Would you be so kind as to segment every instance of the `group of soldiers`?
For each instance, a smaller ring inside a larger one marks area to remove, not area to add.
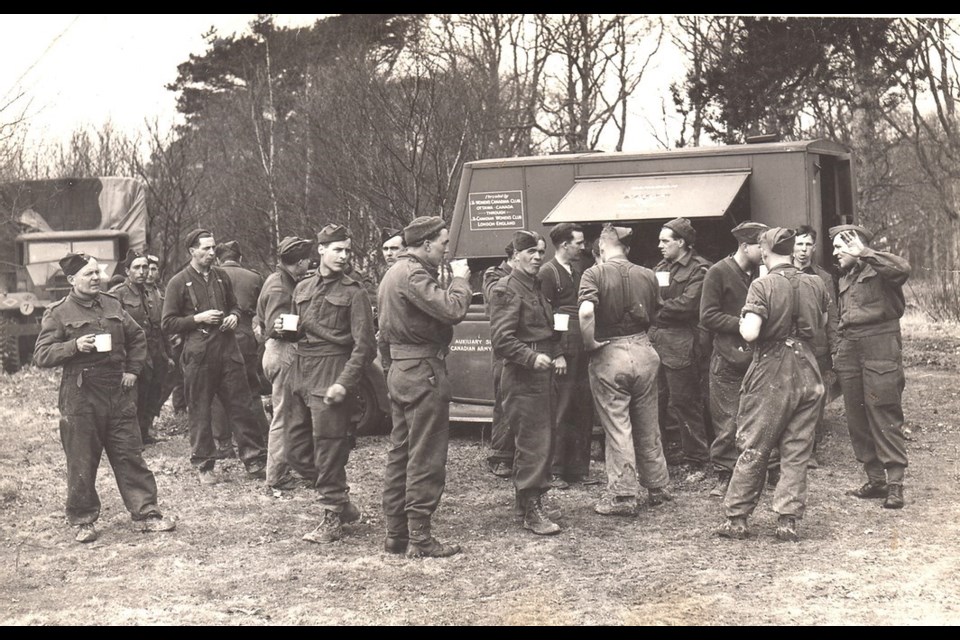
[[[594,510],[601,515],[636,515],[641,485],[653,506],[668,501],[670,477],[661,434],[661,395],[667,398],[665,415],[679,427],[688,476],[702,481],[714,465],[727,519],[717,533],[742,539],[767,477],[779,469],[773,508],[781,515],[776,536],[795,541],[805,499],[806,472],[823,414],[824,372],[835,370],[844,393],[853,448],[869,479],[853,496],[884,499],[885,507],[903,507],[904,452],[899,322],[909,265],[899,257],[869,248],[870,233],[849,224],[830,230],[841,271],[838,306],[832,277],[814,265],[815,230],[773,228],[747,221],[733,229],[738,251],[712,266],[694,251],[696,232],[686,218],[665,223],[658,239],[663,260],[653,271],[628,260],[632,230],[606,224],[594,246],[596,264],[583,271],[584,234],[578,225],[559,224],[549,233],[556,255],[544,264],[546,240],[534,232],[516,231],[502,264],[483,273],[483,290],[490,317],[496,401],[490,471],[513,479],[521,527],[540,535],[557,534],[562,514],[542,501],[546,491],[590,479],[590,443],[595,414],[605,433],[606,489]],[[217,245],[210,231],[196,228],[184,239],[191,261],[160,291],[149,275],[157,260],[136,251],[127,255],[127,279],[108,293],[101,292],[101,268],[95,257],[70,253],[59,263],[73,290],[45,312],[34,358],[39,367],[62,366],[60,435],[67,458],[67,515],[81,543],[95,540],[99,503],[94,479],[105,448],[126,507],[144,531],[170,531],[176,523],[158,510],[156,483],[142,456],[174,371],[181,371],[193,464],[201,485],[215,485],[224,441],[234,441],[247,474],[276,489],[313,487],[324,515],[305,541],[333,543],[362,512],[351,501],[346,469],[358,414],[360,380],[379,352],[390,398],[392,425],[382,499],[386,530],[384,551],[415,557],[447,557],[461,550],[432,536],[431,520],[443,494],[448,449],[450,388],[445,362],[455,325],[464,320],[471,302],[470,270],[465,260],[447,261],[449,232],[441,217],[418,217],[401,230],[383,230],[382,249],[388,268],[376,291],[376,322],[369,287],[351,270],[352,240],[345,226],[326,224],[315,240],[286,236],[279,245],[277,270],[264,279],[244,266],[237,242]],[[709,405],[715,437],[708,442],[700,391],[700,348],[704,331],[712,337]],[[260,399],[261,372],[271,386],[273,416],[268,420]]]

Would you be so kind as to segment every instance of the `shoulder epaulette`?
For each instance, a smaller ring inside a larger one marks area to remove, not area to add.
[[[49,309],[47,310],[55,308],[62,304],[67,300],[67,296],[65,296],[51,303],[45,308]]]

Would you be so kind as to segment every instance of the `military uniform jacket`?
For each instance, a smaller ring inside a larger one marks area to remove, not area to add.
[[[120,301],[109,293],[101,293],[90,299],[85,299],[71,291],[66,297],[48,307],[43,316],[34,354],[34,363],[43,368],[63,366],[62,384],[75,380],[77,375],[87,369],[106,372],[113,371],[140,375],[147,359],[147,341],[144,331],[123,307]],[[81,335],[111,333],[112,350],[108,352],[80,352],[75,341]]]
[[[462,321],[469,308],[472,290],[469,283],[464,278],[453,278],[448,288],[442,288],[438,282],[436,270],[414,255],[408,253],[400,256],[395,264],[388,270],[380,284],[378,295],[381,339],[389,346],[391,360],[420,358],[446,355],[453,335],[452,326]]]
[[[264,278],[255,271],[245,268],[235,261],[229,260],[222,263],[221,267],[231,280],[239,309],[241,314],[238,318],[237,337],[241,344],[241,350],[245,353],[256,353],[256,342],[253,331],[253,319],[256,314],[258,299],[264,284]]]
[[[325,278],[318,272],[315,276],[308,278],[297,285],[293,293],[293,313],[300,316],[298,331],[297,354],[307,356],[317,356],[350,354],[347,362],[336,382],[351,390],[357,390],[364,370],[375,359],[376,345],[371,304],[365,289],[360,282],[345,274],[332,275]]]
[[[262,330],[262,335],[275,338],[282,338],[283,336],[274,332],[274,327],[276,320],[281,314],[290,313],[292,308],[293,292],[297,284],[293,276],[280,266],[279,268],[268,276],[264,283],[257,301],[257,308],[256,319]]]
[[[742,339],[739,330],[740,313],[746,300],[749,286],[756,276],[756,272],[748,273],[743,271],[731,255],[708,268],[703,281],[700,308],[700,326],[715,335],[713,345],[715,352],[727,362],[739,370],[745,371],[752,357],[751,347]]]
[[[660,287],[660,296],[663,303],[654,325],[658,327],[696,327],[699,322],[702,287],[705,275],[710,263],[695,252],[691,250],[674,262],[663,260],[655,267],[654,272],[669,272],[669,285]]]
[[[908,279],[911,269],[909,263],[904,259],[891,253],[876,251],[867,247],[856,265],[839,279],[839,330],[844,337],[854,337],[899,332],[899,320],[905,308],[905,302],[902,286]]]
[[[494,355],[532,370],[538,353],[544,353],[552,357],[559,355],[559,342],[554,336],[552,314],[552,308],[542,293],[539,280],[516,268],[491,289],[491,337]]]
[[[164,339],[160,328],[162,307],[158,305],[161,301],[152,287],[137,285],[128,278],[125,282],[113,288],[109,293],[117,298],[125,309],[144,331],[147,339],[148,356],[147,361],[148,366],[156,366],[158,362],[167,357],[166,343]]]
[[[498,265],[487,269],[483,272],[482,285],[482,290],[485,303],[489,316],[490,307],[489,303],[493,286],[512,271],[512,266],[505,260]]]

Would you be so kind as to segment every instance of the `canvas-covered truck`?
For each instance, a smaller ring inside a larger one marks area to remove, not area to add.
[[[4,371],[14,373],[29,358],[39,331],[39,323],[47,306],[66,295],[70,288],[57,262],[68,252],[82,252],[97,258],[104,271],[104,284],[120,267],[128,249],[143,249],[147,244],[148,222],[145,187],[138,179],[124,177],[101,177],[23,181],[0,184],[0,357]]]
[[[505,247],[517,229],[533,230],[547,237],[551,226],[564,221],[583,224],[588,244],[597,238],[603,223],[610,222],[635,229],[629,259],[652,268],[661,258],[657,246],[661,224],[680,215],[691,219],[698,235],[697,252],[714,262],[733,252],[737,246],[729,230],[747,219],[773,226],[797,227],[808,223],[819,235],[818,261],[829,270],[831,253],[824,233],[833,225],[856,222],[853,162],[849,148],[823,138],[818,140],[688,148],[647,153],[588,153],[482,160],[464,166],[450,229],[452,258],[466,258],[472,271],[474,299],[465,321],[456,326],[447,364],[452,384],[451,420],[485,422],[492,417],[493,393],[489,321],[479,285],[483,270],[502,261]],[[552,258],[553,250],[548,238],[546,259]]]

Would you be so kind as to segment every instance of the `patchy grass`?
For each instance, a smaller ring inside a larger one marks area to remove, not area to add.
[[[884,511],[877,502],[844,497],[844,491],[863,482],[846,434],[841,401],[827,408],[829,435],[819,455],[824,466],[809,475],[808,508],[799,544],[778,544],[772,536],[776,520],[766,491],[750,524],[756,535],[743,543],[716,538],[712,531],[722,518],[719,501],[707,497],[711,484],[673,484],[674,501],[630,519],[600,517],[591,510],[603,487],[581,486],[550,494],[549,500],[564,510],[562,534],[542,539],[522,530],[512,513],[513,493],[509,481],[496,478],[484,470],[485,445],[476,426],[457,425],[452,432],[446,492],[434,522],[436,536],[463,544],[464,553],[446,560],[409,561],[381,551],[384,522],[379,504],[387,439],[381,437],[361,438],[348,466],[353,499],[365,512],[340,543],[320,547],[300,540],[317,522],[321,511],[308,490],[272,497],[259,482],[248,480],[236,460],[220,465],[225,483],[201,488],[189,464],[184,423],[165,412],[158,426],[167,440],[147,449],[146,458],[157,477],[162,509],[180,519],[175,533],[146,535],[133,530],[105,460],[97,480],[101,497],[100,540],[90,545],[75,544],[63,515],[65,466],[59,442],[56,403],[57,374],[31,369],[0,380],[0,625],[272,625],[277,624],[400,625],[637,625],[960,624],[960,568],[956,526],[960,493],[960,403],[954,359],[925,363],[921,354],[949,353],[960,339],[957,328],[904,323],[905,353],[910,354],[905,409],[912,435],[904,511]]]

